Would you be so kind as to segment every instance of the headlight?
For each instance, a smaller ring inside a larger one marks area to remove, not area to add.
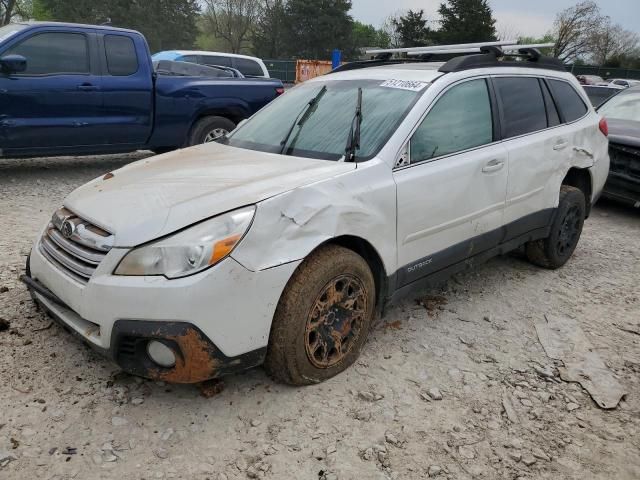
[[[251,206],[222,215],[200,223],[187,229],[163,239],[130,251],[121,261],[115,271],[114,275],[141,276],[157,276],[162,275],[171,279],[178,278],[194,274],[216,264],[229,255],[240,241],[249,228],[255,213],[255,207]]]

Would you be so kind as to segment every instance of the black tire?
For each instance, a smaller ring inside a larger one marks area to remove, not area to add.
[[[560,195],[559,204],[548,238],[526,243],[526,254],[530,262],[538,266],[549,269],[557,269],[565,265],[575,251],[581,235],[586,215],[586,200],[583,192],[575,187],[562,185]]]
[[[373,275],[366,261],[353,251],[336,245],[330,245],[321,248],[309,256],[298,268],[286,286],[275,312],[264,369],[277,381],[293,385],[307,385],[322,382],[342,372],[356,361],[365,342],[375,313],[375,285]]]
[[[218,116],[208,116],[200,119],[193,125],[187,141],[187,146],[193,146],[209,142],[214,140],[212,134],[217,130],[225,133],[229,133],[235,129],[236,124],[227,118]]]

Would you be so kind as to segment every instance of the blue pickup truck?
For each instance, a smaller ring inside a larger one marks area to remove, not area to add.
[[[146,40],[139,32],[111,27],[55,23],[29,22],[8,25],[0,28],[0,157],[15,157],[70,154],[75,155],[111,153],[148,149],[158,152],[210,141],[234,128],[237,123],[250,116],[284,91],[282,82],[271,79],[221,78],[155,71]]]

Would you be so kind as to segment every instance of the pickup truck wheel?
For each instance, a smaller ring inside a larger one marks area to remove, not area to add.
[[[550,269],[556,269],[564,266],[574,252],[579,241],[583,227],[586,214],[586,200],[582,191],[574,187],[563,185],[561,188],[559,205],[548,237],[544,239],[527,243],[526,252],[528,258],[533,264]]]
[[[330,245],[322,248],[310,255],[298,268],[288,283],[277,307],[272,326],[265,366],[268,373],[278,381],[294,385],[306,385],[318,383],[337,375],[355,362],[367,337],[375,309],[375,284],[370,268],[364,259],[351,250],[335,245]]]
[[[188,141],[188,146],[193,146],[214,141],[220,137],[231,132],[235,129],[235,123],[225,117],[215,116],[208,116],[200,119],[195,123],[191,131]]]

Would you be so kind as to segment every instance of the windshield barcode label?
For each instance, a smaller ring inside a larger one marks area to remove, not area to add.
[[[397,80],[388,80],[379,85],[382,87],[400,89],[418,92],[422,90],[427,87],[428,83],[424,82],[417,81]]]

